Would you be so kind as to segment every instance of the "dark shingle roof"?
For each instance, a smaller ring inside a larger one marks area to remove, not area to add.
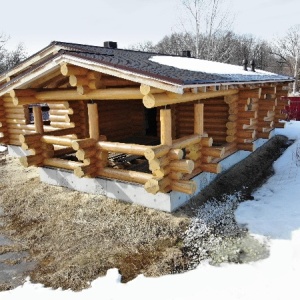
[[[135,73],[142,74],[156,79],[165,80],[172,83],[182,85],[229,83],[252,82],[273,81],[291,81],[294,79],[287,76],[275,74],[269,74],[259,75],[254,72],[249,72],[249,75],[235,74],[222,74],[193,71],[183,69],[165,65],[149,60],[151,57],[162,54],[137,51],[120,49],[115,49],[102,47],[77,44],[60,42],[54,42],[52,43],[63,48],[65,53],[80,58],[100,63],[105,65]]]

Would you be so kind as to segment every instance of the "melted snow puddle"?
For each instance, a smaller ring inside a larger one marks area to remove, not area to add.
[[[13,241],[12,241],[4,235],[0,234],[0,252],[3,248],[3,254],[0,254],[0,292],[2,287],[9,287],[13,288],[23,283],[25,276],[25,272],[32,270],[35,266],[35,262],[27,262],[26,259],[28,257],[28,253],[24,251],[18,252],[11,251],[5,252],[5,247],[14,245]],[[4,214],[3,209],[0,208],[0,227],[4,224],[1,218]]]

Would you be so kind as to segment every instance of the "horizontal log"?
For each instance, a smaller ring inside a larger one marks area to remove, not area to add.
[[[95,156],[97,151],[96,147],[93,147],[89,148],[81,149],[77,150],[76,155],[77,159],[82,161],[87,158],[89,158]]]
[[[282,122],[275,122],[274,125],[275,128],[285,128],[286,123]]]
[[[112,88],[91,90],[87,94],[81,95],[75,90],[64,90],[60,89],[53,91],[45,91],[37,92],[35,97],[37,102],[38,101],[64,100],[72,101],[75,100],[91,100],[89,99],[98,100],[141,100],[143,96],[138,88],[131,87],[133,88]]]
[[[87,69],[81,68],[81,67],[64,64],[63,63],[60,70],[62,75],[67,76],[76,75],[80,75],[82,76],[87,74],[89,70]]]
[[[144,185],[145,190],[149,193],[154,194],[155,194],[158,192],[163,190],[171,184],[171,182],[170,178],[166,177],[165,178],[159,179],[157,179],[153,178],[147,181]]]
[[[54,102],[50,101],[46,104],[49,106],[50,110],[50,113],[52,109],[55,110],[60,110],[73,109],[70,106],[69,102],[68,101]]]
[[[241,90],[239,93],[239,97],[242,98],[260,98],[261,96],[261,88],[257,88],[259,89],[245,90]]]
[[[41,140],[42,134],[38,133],[35,133],[27,135],[21,134],[19,135],[19,139],[21,143],[33,143]]]
[[[238,131],[236,135],[238,136],[236,137],[248,139],[253,139],[255,138],[257,133],[256,130],[246,130],[244,131]]]
[[[41,138],[41,142],[43,142],[49,144],[55,144],[70,147],[72,146],[72,139],[59,137],[55,136],[47,135],[43,135]]]
[[[114,142],[101,141],[97,143],[97,145],[99,148],[99,149],[111,152],[122,153],[130,154],[135,155],[139,155],[144,156],[144,154],[149,148],[149,146],[147,146],[136,144],[129,144]]]
[[[201,135],[191,135],[189,136],[188,136],[173,140],[172,147],[172,148],[181,149],[185,148],[190,145],[200,143],[202,138]]]
[[[78,167],[83,166],[83,163],[79,162],[72,161],[70,160],[66,160],[58,158],[45,158],[43,162],[43,163],[45,166],[49,166],[59,168],[71,170],[75,170]]]
[[[221,158],[223,157],[225,153],[225,149],[224,147],[220,148],[212,147],[202,147],[202,149],[201,151],[203,156],[210,156],[214,157]]]
[[[167,156],[169,160],[182,159],[184,155],[183,151],[180,149],[170,149],[167,155]]]
[[[195,161],[202,157],[202,155],[201,150],[197,151],[190,151],[186,156],[186,158],[191,160]]]
[[[188,102],[198,100],[211,98],[221,96],[231,95],[235,94],[239,91],[237,90],[226,90],[222,91],[218,91],[201,93],[193,94],[195,93],[186,93],[182,95],[176,95],[168,96],[166,93],[153,95],[151,94],[145,95],[143,98],[143,103],[146,108],[151,108],[161,106],[170,105],[178,103]],[[171,97],[175,97],[172,99]]]
[[[58,128],[73,128],[75,127],[75,123],[73,122],[68,123],[64,122],[52,122],[51,120],[51,126]]]
[[[227,136],[226,138],[226,142],[231,143],[236,141],[237,139],[237,137],[235,136]],[[224,155],[225,157],[225,154]]]
[[[74,169],[74,175],[80,178],[85,177],[96,177],[97,173],[98,173],[98,169],[96,165],[86,165],[84,166],[78,167]],[[93,175],[94,173],[95,175],[95,176]]]
[[[217,163],[211,163],[205,164],[207,163],[202,163],[200,168],[201,168],[202,171],[212,173],[218,174],[221,173],[222,169],[221,164]]]
[[[39,166],[43,165],[43,161],[44,159],[42,155],[30,155],[28,156],[24,156],[19,158],[21,164],[25,167],[35,166]]]
[[[70,115],[74,114],[74,109],[72,108],[68,108],[70,109],[50,109],[49,113],[51,117],[51,115],[53,115],[57,116],[58,115]]]
[[[159,158],[165,155],[169,152],[170,148],[169,146],[163,145],[159,145],[157,146],[151,147],[147,146],[149,147],[144,151],[144,155],[148,161],[149,161],[155,158]],[[174,146],[174,148],[176,148],[177,149],[179,147]]]
[[[97,141],[91,138],[87,138],[85,139],[73,140],[72,143],[72,148],[77,151],[80,149],[83,149],[92,147],[96,147]],[[104,140],[104,135],[103,138]]]
[[[187,194],[191,194],[190,195],[195,193],[197,189],[197,185],[195,181],[189,180],[190,181],[184,180],[180,180],[176,181],[172,180],[171,185],[170,184],[171,189],[175,191],[180,192]]]
[[[237,144],[237,148],[240,150],[251,151],[251,152],[255,151],[256,148],[254,144],[252,143],[249,143],[245,144]]]
[[[152,174],[126,170],[109,168],[107,167],[102,169],[98,170],[97,174],[100,176],[118,180],[132,182],[141,184],[145,184],[153,178]]]
[[[200,143],[202,146],[207,147],[211,147],[213,143],[213,139],[210,137],[202,137]]]
[[[194,162],[191,160],[187,160],[181,159],[183,160],[175,160],[170,162],[169,166],[172,171],[178,172],[186,174],[190,174],[193,171],[194,167]]]
[[[140,91],[142,95],[152,94],[156,94],[165,92],[164,90],[152,87],[148,85],[142,84],[140,86]]]
[[[153,160],[149,160],[149,170],[151,170],[153,172],[162,168],[163,168],[169,164],[170,162],[169,158],[166,156],[164,156],[160,158],[154,158]]]

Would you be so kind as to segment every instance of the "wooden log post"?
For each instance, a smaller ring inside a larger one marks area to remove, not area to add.
[[[204,131],[204,105],[202,104],[195,104],[194,107],[194,134],[203,135]]]
[[[172,144],[172,127],[171,110],[169,109],[161,109],[160,112],[160,121],[161,127],[160,125],[161,140],[161,144],[164,145],[171,146]]]
[[[95,139],[97,142],[99,139],[100,134],[99,131],[99,120],[98,111],[98,107],[96,103],[92,103],[94,104],[88,104],[88,110],[89,128],[89,132],[90,138]]]
[[[44,133],[43,122],[42,110],[41,106],[35,106],[33,107],[34,123],[36,132],[42,134]]]

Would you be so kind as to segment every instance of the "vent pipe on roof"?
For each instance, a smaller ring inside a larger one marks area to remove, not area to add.
[[[104,43],[104,47],[114,49],[118,48],[117,47],[117,42],[109,41],[105,41]]]
[[[254,59],[253,58],[250,62],[251,67],[251,71],[255,72],[255,68],[256,64]]]
[[[185,50],[183,51],[182,52],[182,56],[185,57],[191,57],[191,51],[189,50]]]
[[[247,69],[248,65],[248,60],[246,59],[244,59],[242,63],[243,63],[243,67],[245,71],[248,71],[248,67]]]

